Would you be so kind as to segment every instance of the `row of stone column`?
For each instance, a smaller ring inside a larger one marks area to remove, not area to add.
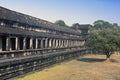
[[[19,50],[34,49],[38,49],[42,48],[40,49],[45,48],[62,48],[76,46],[82,46],[84,43],[84,41],[72,40],[62,39],[48,38],[40,38],[26,37],[19,37],[13,36],[15,37],[9,36],[7,37],[2,37],[2,41],[1,39],[2,43],[2,46],[3,50],[9,51],[14,50]]]

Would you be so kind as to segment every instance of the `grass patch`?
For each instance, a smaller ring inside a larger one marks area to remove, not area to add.
[[[112,62],[106,62],[105,59],[106,56],[104,55],[86,55],[81,58],[81,57],[76,60],[68,61],[70,62],[65,62],[61,64],[45,69],[44,69],[41,71],[36,72],[25,76],[21,78],[15,79],[16,80],[120,80],[120,55],[112,55],[111,58]]]

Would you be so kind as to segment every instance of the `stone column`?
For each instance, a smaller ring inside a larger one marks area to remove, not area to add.
[[[49,46],[47,47],[51,48],[52,46],[52,41],[53,40],[49,39]]]
[[[59,38],[59,49],[61,46],[61,40]]]
[[[79,46],[81,46],[81,41],[79,41]]]
[[[65,40],[65,47],[67,47],[67,40]]]
[[[63,40],[61,40],[61,48],[63,48]]]
[[[84,45],[85,41],[86,40],[82,41],[82,47]]]
[[[10,37],[8,37],[10,36],[6,37],[6,51],[9,51],[10,49]]]
[[[70,46],[74,46],[74,41],[72,39],[72,45]]]
[[[65,47],[67,47],[67,40],[65,40]]]
[[[60,46],[60,40],[58,40],[58,49]]]
[[[58,48],[58,40],[56,40],[56,48]]]
[[[75,41],[75,46],[77,46],[77,41]]]
[[[48,48],[48,38],[46,38],[45,41],[45,48]]]
[[[79,41],[77,41],[77,46],[79,46]]]
[[[57,40],[55,38],[55,49],[57,46]]]
[[[24,37],[23,42],[23,50],[27,49],[26,48],[26,37]]]
[[[66,40],[66,47],[68,47],[68,40]]]
[[[33,49],[33,38],[30,38],[30,49]]]
[[[69,40],[66,41],[68,41],[67,46],[68,48],[69,46]]]
[[[53,48],[53,39],[51,39],[51,48]]]
[[[41,40],[40,45],[42,49],[44,44],[43,43],[43,39],[41,37],[41,39],[40,42]]]
[[[64,39],[63,41],[63,48],[64,46]]]
[[[38,49],[38,39],[36,37],[36,49]]]
[[[74,46],[74,41],[72,39],[72,46]]]
[[[55,39],[53,39],[53,43],[52,48],[55,48],[56,43],[55,45]]]
[[[68,45],[67,45],[69,48],[69,39],[68,41]]]
[[[15,42],[16,50],[20,49],[19,48],[19,39],[20,38],[16,37],[16,44]]]

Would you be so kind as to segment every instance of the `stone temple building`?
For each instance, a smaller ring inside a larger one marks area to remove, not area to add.
[[[61,62],[75,58],[81,55],[85,54],[86,50],[84,44],[88,36],[88,26],[90,25],[81,25],[77,23],[73,24],[73,26],[69,27],[65,27],[56,25],[53,23],[34,17],[24,14],[17,12],[1,7],[0,8],[0,80],[4,80],[21,75],[26,74],[26,73],[41,69],[48,66]]]

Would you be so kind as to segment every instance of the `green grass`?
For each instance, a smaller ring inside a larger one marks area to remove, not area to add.
[[[86,55],[81,58],[81,57],[75,60],[69,61],[70,62],[65,62],[61,64],[59,64],[55,66],[45,69],[41,71],[36,72],[25,76],[21,78],[15,79],[16,80],[120,80],[120,55],[114,55],[110,58],[112,58],[112,62],[106,61],[105,60],[105,56],[103,55]]]

